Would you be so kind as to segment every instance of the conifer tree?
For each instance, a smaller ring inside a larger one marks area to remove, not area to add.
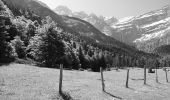
[[[6,29],[7,31],[5,24],[6,26],[6,20],[10,20],[5,17],[2,17],[1,15],[0,21],[0,25],[1,23],[0,28],[0,63],[5,63],[9,61],[10,60],[6,60],[10,58],[11,58],[11,53],[12,49],[7,41],[9,38],[9,33],[7,33]]]

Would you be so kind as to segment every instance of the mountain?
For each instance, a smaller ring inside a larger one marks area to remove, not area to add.
[[[69,9],[68,7],[64,6],[59,6],[55,8],[54,11],[55,12],[60,15],[67,15],[67,16],[79,18],[88,22],[94,26],[103,33],[109,36],[111,36],[114,31],[110,26],[111,25],[117,22],[117,19],[114,17],[107,18],[102,16],[96,16],[94,13],[88,14],[82,11],[78,12],[74,12]]]
[[[111,27],[115,29],[117,34],[121,34],[121,38],[122,42],[129,44],[134,45],[140,50],[142,50],[148,52],[153,52],[154,49],[162,45],[169,44],[170,34],[170,7],[168,6],[166,6],[162,8],[154,11],[149,12],[139,16],[133,17],[135,16],[125,18],[121,20],[120,20],[115,24]]]
[[[83,12],[75,12],[71,11],[68,7],[64,6],[58,6],[54,11],[60,15],[65,15],[74,17],[79,18],[88,22],[95,26],[95,27],[103,33],[116,39],[129,45],[135,46],[140,50],[142,50],[148,52],[153,52],[154,49],[162,45],[166,45],[169,38],[165,38],[169,32],[169,19],[170,13],[169,6],[166,6],[160,9],[153,11],[137,16],[131,16],[123,18],[118,20],[113,17],[108,18],[108,17],[99,16],[99,17],[92,13],[93,14],[89,14],[89,15],[82,11]],[[158,46],[158,42],[159,40],[159,44]],[[155,38],[159,37],[158,38],[158,39]]]
[[[47,7],[46,7],[37,1],[35,0],[2,0],[9,8],[13,13],[16,16],[22,16],[26,12],[30,12],[34,13],[27,18],[31,17],[30,16],[37,19],[38,20],[39,18],[39,20],[46,17],[46,16],[50,16],[57,24],[60,27],[65,31],[73,34],[78,36],[86,41],[91,41],[91,43],[99,45],[103,45],[107,47],[109,47],[119,52],[123,51],[126,52],[131,53],[131,54],[136,52],[137,51],[136,49],[118,41],[113,38],[106,35],[99,31],[99,30],[89,23],[85,21],[78,18],[66,16],[60,15],[57,14]],[[90,15],[94,17],[96,16]]]
[[[114,17],[105,17],[105,21],[108,25],[112,26],[113,24],[117,23],[118,19],[117,19]]]
[[[143,35],[139,38],[134,41],[139,49],[143,49],[141,50],[148,52],[153,52],[154,50],[155,49],[163,45],[169,45],[170,37],[170,17],[169,13],[170,7],[168,6],[166,6],[159,10],[152,12],[148,13],[148,18],[152,18],[154,20],[151,23],[144,25],[141,27],[139,28],[141,28],[141,32],[145,34]],[[151,17],[149,16],[150,14],[151,16]],[[155,15],[155,19],[154,17]],[[147,15],[146,16],[147,18]]]

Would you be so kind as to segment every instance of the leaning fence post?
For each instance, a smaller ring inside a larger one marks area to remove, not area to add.
[[[102,86],[102,90],[105,91],[105,87],[103,75],[103,69],[104,68],[100,67],[101,77]]]
[[[64,65],[60,64],[60,72],[59,85],[59,93],[62,93],[62,86],[63,74],[63,66]]]
[[[168,80],[167,69],[165,69],[166,78],[166,82],[168,82]]]
[[[126,88],[128,88],[129,76],[129,69],[127,69],[127,75],[126,84]]]
[[[146,65],[144,65],[144,84],[146,84]]]

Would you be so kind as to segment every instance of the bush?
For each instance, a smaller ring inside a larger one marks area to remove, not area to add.
[[[36,62],[30,59],[22,59],[16,58],[18,59],[15,59],[14,63],[23,64],[35,65],[36,63]]]
[[[18,58],[25,58],[26,55],[25,50],[26,46],[25,48],[23,41],[19,38],[21,37],[16,36],[18,37],[15,37],[15,39],[11,41],[11,45],[14,50],[14,51],[17,55]]]

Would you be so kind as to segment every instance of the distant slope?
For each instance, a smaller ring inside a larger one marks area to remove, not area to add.
[[[162,56],[166,55],[170,55],[170,45],[165,45],[161,46],[155,49],[154,52],[160,55],[164,55]]]
[[[75,17],[86,21],[93,25],[93,26],[99,30],[106,35],[110,36],[112,35],[114,31],[111,27],[110,25],[111,25],[117,22],[117,19],[114,17],[108,17],[98,16],[93,13],[89,14],[85,13],[84,11],[76,12],[71,11],[68,7],[64,6],[59,6],[55,8],[54,11],[55,12],[60,15],[66,15],[71,17]],[[117,37],[118,36],[113,37],[116,39]]]
[[[84,40],[88,41],[89,38],[93,43],[94,43],[103,44],[101,45],[111,46],[112,48],[119,49],[119,51],[124,51],[130,53],[135,53],[137,50],[134,48],[124,44],[112,38],[105,35],[98,30],[89,23],[85,21],[81,20],[77,18],[64,16],[61,16],[55,13],[51,10],[46,7],[45,7],[40,3],[34,0],[2,0],[12,11],[16,16],[21,14],[22,15],[20,10],[25,11],[23,10],[28,10],[33,12],[38,16],[42,18],[47,17],[45,16],[50,16],[58,25],[60,27],[66,31],[71,33],[74,34],[88,38]]]
[[[170,44],[167,42],[170,41],[170,6],[165,6],[166,7],[146,13],[139,16],[130,17],[126,18],[123,20],[119,20],[118,23],[117,23],[112,26],[116,31],[116,33],[120,34],[121,36],[121,40],[125,43],[133,45],[135,44],[138,49],[148,52],[153,52],[154,49],[162,45]]]
[[[169,45],[170,43],[170,17],[164,19],[153,23],[145,26],[144,25],[143,30],[145,34],[144,36],[143,34],[143,36],[139,38],[134,41],[138,47],[138,48],[143,50],[147,52],[151,52],[156,48],[163,45]]]
[[[92,25],[89,23],[83,20],[73,17],[64,16],[66,17],[63,18],[65,23],[67,23],[66,26],[67,26],[78,31],[79,31],[81,36],[86,36],[92,39],[94,42],[103,44],[108,45],[113,45],[114,42],[114,46],[117,48],[118,48],[124,47],[129,49],[129,50],[131,49],[130,46],[126,45],[125,44],[120,42],[116,40],[111,37],[107,36],[106,35],[102,33]],[[84,30],[83,31],[83,32],[80,31]],[[123,49],[125,48],[121,48]],[[91,31],[92,30],[94,31]]]
[[[17,16],[18,15],[20,15],[22,11],[29,10],[33,11],[35,14],[41,17],[44,17],[49,16],[55,21],[61,24],[63,23],[62,21],[62,17],[56,14],[51,10],[44,6],[46,4],[41,3],[43,2],[40,3],[39,1],[35,0],[2,0],[10,9],[13,13],[13,14]]]

